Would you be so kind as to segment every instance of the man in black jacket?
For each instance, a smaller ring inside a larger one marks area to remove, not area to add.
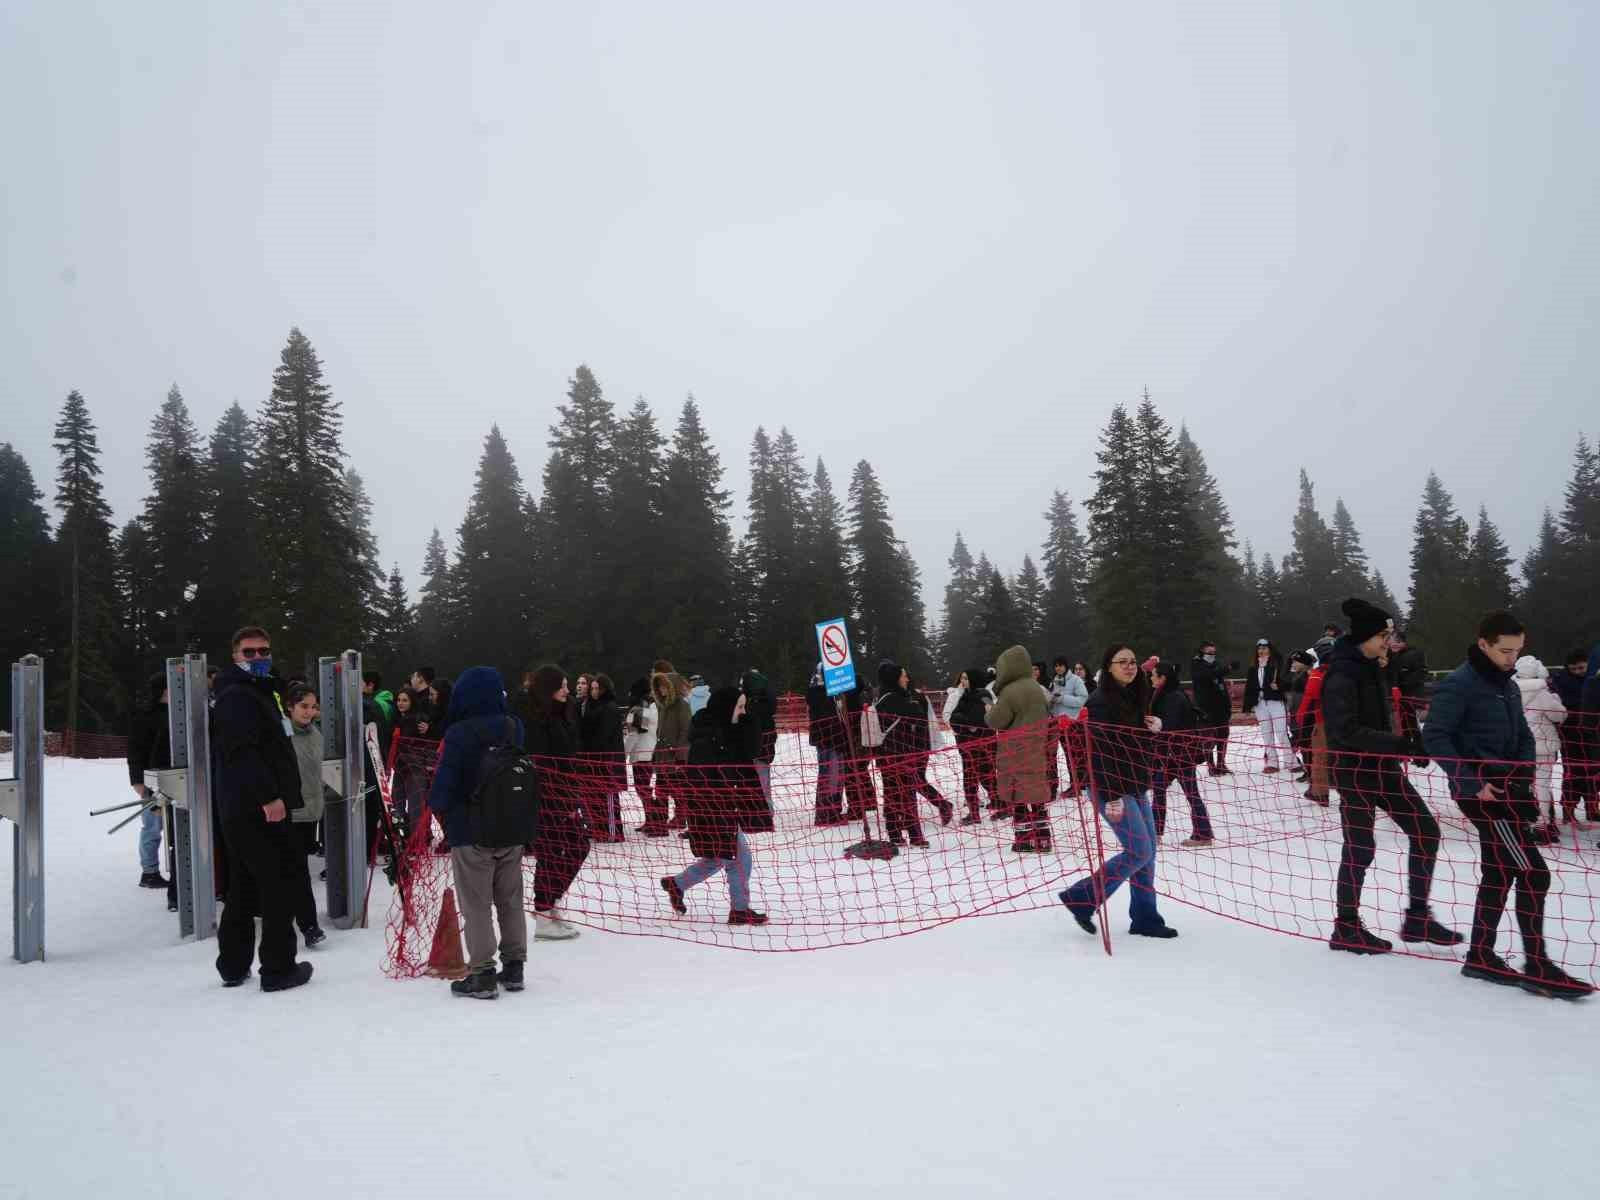
[[[1330,654],[1321,701],[1335,784],[1340,793],[1344,843],[1337,883],[1337,913],[1329,948],[1361,954],[1380,954],[1392,950],[1392,943],[1371,933],[1361,923],[1359,914],[1364,877],[1375,855],[1374,827],[1377,809],[1384,810],[1409,838],[1409,905],[1400,935],[1404,942],[1455,945],[1464,937],[1433,920],[1428,904],[1440,835],[1439,826],[1424,801],[1405,777],[1401,763],[1422,753],[1416,740],[1394,732],[1387,691],[1378,660],[1385,649],[1392,625],[1390,615],[1360,599],[1350,599],[1341,607],[1351,621],[1351,632],[1338,640]]]
[[[1224,666],[1217,661],[1217,650],[1214,642],[1208,641],[1201,645],[1191,664],[1195,705],[1204,716],[1206,727],[1199,731],[1205,738],[1206,760],[1211,776],[1231,775],[1226,760],[1232,713],[1232,701],[1226,683]]]
[[[230,864],[227,895],[218,930],[219,952],[216,965],[226,987],[236,987],[247,981],[256,952],[255,916],[261,916],[260,984],[263,991],[279,991],[305,984],[312,974],[311,963],[296,963],[296,940],[293,919],[296,844],[288,821],[289,809],[302,806],[298,764],[271,672],[271,640],[264,629],[246,626],[232,636],[233,665],[218,673],[213,721],[216,808]]]

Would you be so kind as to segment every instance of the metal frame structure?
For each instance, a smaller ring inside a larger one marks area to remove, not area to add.
[[[146,787],[161,797],[170,818],[169,834],[174,853],[180,936],[204,940],[215,936],[217,919],[214,851],[216,836],[210,746],[209,687],[206,656],[195,654],[167,659],[168,713],[172,768],[145,772]]]
[[[29,654],[11,666],[13,726],[13,778],[0,781],[0,817],[13,821],[13,957],[22,963],[45,960],[45,903],[43,849],[44,751],[45,747],[43,665],[39,656]]]
[[[350,929],[359,923],[367,884],[368,850],[366,839],[365,730],[362,715],[362,657],[356,650],[347,650],[339,656],[319,658],[319,693],[322,704],[324,780],[340,794],[340,800],[329,802],[324,811],[324,845],[327,869],[326,899],[329,920],[337,929]]]

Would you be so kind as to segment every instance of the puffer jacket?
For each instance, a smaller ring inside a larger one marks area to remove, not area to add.
[[[989,728],[1000,734],[996,758],[997,781],[1006,804],[1042,806],[1053,800],[1045,770],[1049,727],[1048,694],[1033,677],[1033,666],[1024,647],[1018,644],[1004,651],[996,662],[995,702],[984,718]]]
[[[1537,757],[1544,762],[1553,761],[1561,749],[1560,726],[1567,718],[1567,710],[1561,699],[1548,685],[1549,672],[1542,662],[1531,656],[1525,656],[1516,663],[1516,682],[1521,694],[1524,715],[1534,735]]]
[[[1400,759],[1416,757],[1417,748],[1409,738],[1394,731],[1394,711],[1383,672],[1377,661],[1366,659],[1349,635],[1339,638],[1325,661],[1327,665],[1322,684],[1321,707],[1335,786],[1343,793],[1395,794],[1402,789]]]
[[[1467,817],[1481,819],[1514,816],[1531,821],[1536,815],[1528,789],[1537,752],[1534,737],[1523,712],[1521,692],[1514,681],[1514,672],[1501,671],[1475,644],[1469,649],[1467,661],[1440,682],[1435,691],[1422,737],[1428,753],[1446,771],[1458,807]],[[1510,787],[1503,801],[1488,804],[1477,798],[1485,783]]]
[[[462,674],[452,692],[448,714],[448,725],[428,800],[428,807],[442,821],[448,842],[453,846],[467,846],[472,844],[469,804],[477,789],[482,756],[489,747],[511,740],[512,744],[526,748],[526,732],[522,720],[507,713],[502,677],[491,667],[473,667]]]
[[[1069,670],[1064,676],[1051,676],[1048,688],[1050,696],[1050,716],[1075,721],[1088,699],[1088,691],[1084,682]]]
[[[767,832],[773,829],[772,813],[763,793],[755,767],[762,737],[757,721],[731,719],[739,697],[738,689],[725,687],[713,692],[692,723],[688,765],[682,768],[683,792],[680,797],[687,807],[687,828],[691,851],[700,857],[727,860],[736,856],[738,832]]]

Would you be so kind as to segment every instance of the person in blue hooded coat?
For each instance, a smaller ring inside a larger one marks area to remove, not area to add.
[[[456,894],[465,929],[468,977],[451,985],[454,995],[493,999],[501,985],[509,991],[522,991],[527,947],[527,923],[523,906],[522,845],[482,846],[474,844],[470,804],[480,784],[480,770],[486,750],[498,745],[525,746],[526,733],[522,720],[508,713],[503,680],[496,669],[480,665],[461,674],[450,694],[446,732],[429,797],[428,806],[443,824],[449,844]],[[491,910],[499,917],[499,974],[493,963],[497,946]]]

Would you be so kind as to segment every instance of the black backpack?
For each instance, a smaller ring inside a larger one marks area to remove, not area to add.
[[[504,739],[488,746],[480,758],[477,786],[469,802],[469,822],[473,845],[488,848],[505,848],[530,844],[536,836],[540,799],[538,773],[521,748],[514,744],[514,723],[508,716]]]

